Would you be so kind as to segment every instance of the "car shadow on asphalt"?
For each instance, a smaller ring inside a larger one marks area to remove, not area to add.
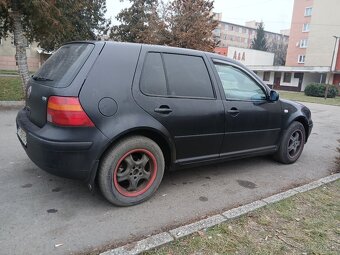
[[[271,157],[265,156],[261,157],[257,157],[231,161],[210,165],[182,169],[175,171],[169,171],[165,173],[164,177],[159,189],[156,193],[149,201],[156,202],[155,199],[158,199],[157,193],[161,193],[165,191],[175,192],[178,186],[186,186],[189,190],[191,185],[194,190],[196,184],[202,186],[214,183],[215,180],[219,180],[235,178],[235,176],[244,174],[250,171],[256,171],[258,165],[265,164],[274,167],[280,164],[272,160]],[[24,168],[24,178],[31,179],[36,176],[34,183],[28,182],[21,185],[22,189],[32,189],[32,185],[38,189],[33,192],[37,196],[47,196],[57,200],[63,200],[63,204],[74,203],[75,201],[78,207],[93,207],[111,210],[118,207],[112,206],[101,194],[98,185],[95,185],[94,191],[90,192],[87,187],[86,183],[80,181],[67,179],[51,175],[41,170],[35,166]],[[239,185],[250,188],[255,184],[240,180]],[[53,213],[56,211],[52,210],[48,213]]]

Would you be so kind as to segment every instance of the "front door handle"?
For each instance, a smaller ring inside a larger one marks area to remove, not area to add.
[[[236,117],[240,112],[236,107],[232,107],[229,111],[228,109],[228,112],[231,116]]]
[[[155,109],[154,111],[158,113],[164,114],[168,114],[172,112],[172,109],[167,105],[161,105],[160,107]]]

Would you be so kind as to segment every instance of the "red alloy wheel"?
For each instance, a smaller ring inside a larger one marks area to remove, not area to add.
[[[146,192],[151,186],[154,182],[157,174],[157,161],[154,155],[149,151],[145,149],[135,149],[129,151],[120,158],[116,167],[113,173],[113,184],[120,194],[127,197],[136,197]]]

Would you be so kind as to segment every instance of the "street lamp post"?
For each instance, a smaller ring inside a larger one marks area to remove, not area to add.
[[[335,42],[333,51],[331,63],[330,68],[330,73],[328,79],[328,81],[326,85],[325,94],[325,100],[327,99],[329,87],[330,79],[330,77],[333,71],[333,66],[335,57],[335,53],[338,42],[339,36],[332,36],[335,38]]]

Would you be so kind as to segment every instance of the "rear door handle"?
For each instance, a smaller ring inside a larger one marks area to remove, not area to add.
[[[161,105],[160,107],[155,109],[154,111],[158,113],[164,114],[168,114],[172,112],[172,110],[169,106],[165,105]]]
[[[236,107],[232,107],[229,111],[228,109],[228,112],[231,116],[236,117],[240,112]]]

